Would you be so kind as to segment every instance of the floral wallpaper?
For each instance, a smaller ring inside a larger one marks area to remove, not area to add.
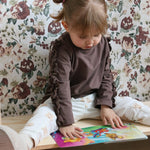
[[[119,96],[130,96],[139,100],[143,101],[150,100],[150,16],[149,18],[150,12],[150,0],[108,0],[108,13],[109,31],[112,41],[111,40],[112,49],[111,56],[112,60],[112,64],[111,68],[114,76],[114,80],[116,85]]]
[[[60,23],[55,23],[49,15],[57,10],[58,6],[53,4],[52,1],[46,0],[32,0],[28,1],[22,0],[1,0],[0,3],[0,100],[2,104],[2,112],[3,116],[16,115],[21,115],[28,114],[32,113],[39,104],[44,94],[45,90],[47,86],[47,82],[49,69],[48,59],[50,42],[59,36],[63,31]]]
[[[50,14],[57,12],[61,6],[55,4],[50,0],[1,0],[0,3],[0,100],[2,104],[2,116],[31,114],[40,103],[40,101],[44,94],[46,89],[49,69],[48,58],[50,42],[62,34],[64,31],[60,23],[55,23]],[[131,96],[142,101],[150,100],[150,38],[149,34],[150,30],[150,0],[107,0],[108,8],[108,17],[109,29],[108,31],[111,37],[111,44],[112,48],[111,55],[112,63],[111,67],[118,93],[121,96]]]

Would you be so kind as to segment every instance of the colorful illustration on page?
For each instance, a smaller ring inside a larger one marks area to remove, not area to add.
[[[136,126],[130,124],[126,124],[123,128],[119,129],[120,128],[114,129],[113,129],[109,126],[95,126],[84,128],[82,128],[83,132],[84,132],[85,136],[81,138],[76,138],[72,139],[66,138],[58,131],[55,132],[50,135],[54,138],[59,147],[68,147],[81,146],[85,145],[101,143],[112,142],[123,141],[130,140],[147,139],[147,135],[146,137],[141,131],[136,128]]]

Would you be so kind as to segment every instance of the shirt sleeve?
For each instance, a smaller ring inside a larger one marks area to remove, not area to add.
[[[104,56],[105,60],[104,58],[105,64],[103,72],[102,70],[103,74],[102,81],[100,85],[100,87],[97,91],[95,102],[95,107],[100,108],[101,105],[105,105],[111,107],[109,108],[113,108],[115,106],[115,102],[114,97],[116,96],[116,92],[113,80],[113,78],[110,68],[110,62],[111,64],[110,56],[110,52],[111,48],[110,44],[109,44],[107,39],[104,40],[106,40],[104,52],[105,53]]]
[[[50,56],[50,74],[49,81],[51,93],[51,98],[54,105],[54,109],[57,117],[57,124],[59,127],[62,126],[66,126],[74,123],[73,115],[72,110],[71,98],[70,85],[70,81],[69,79],[71,67],[70,56],[69,52],[66,50],[65,46],[61,45],[53,45],[52,43],[52,46]]]

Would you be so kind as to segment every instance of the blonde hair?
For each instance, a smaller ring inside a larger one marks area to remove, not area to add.
[[[52,0],[56,3],[63,3],[63,8],[59,13],[57,16],[53,16],[51,17],[57,20],[55,21],[58,21],[63,20],[67,22],[67,24],[71,26],[71,28],[80,30],[84,33],[88,32],[92,33],[92,31],[93,29],[102,34],[105,34],[108,26],[107,25],[107,7],[105,1],[106,0],[64,0]]]

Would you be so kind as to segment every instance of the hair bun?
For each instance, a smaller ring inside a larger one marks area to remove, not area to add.
[[[53,0],[54,3],[64,3],[65,0]]]

